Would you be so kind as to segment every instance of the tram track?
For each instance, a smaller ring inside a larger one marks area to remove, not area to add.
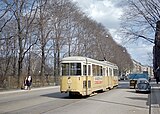
[[[70,102],[66,102],[63,100],[58,100],[50,101],[34,105],[30,106],[15,110],[13,110],[9,112],[6,113],[10,113],[13,114],[22,113],[31,113],[29,110],[33,110],[32,111],[32,114],[43,114],[47,113],[51,111],[57,110],[67,106],[74,105],[72,104],[76,103],[80,101],[80,99],[75,100],[77,101],[73,100],[67,100]],[[41,109],[39,108],[42,107]]]
[[[73,105],[73,104],[78,102],[82,100],[83,99],[73,99],[68,97],[68,94],[65,94],[64,96],[59,92],[55,92],[57,93],[52,93],[40,95],[39,96],[35,95],[36,96],[30,96],[26,98],[26,96],[23,96],[22,98],[14,100],[14,99],[9,101],[3,102],[0,103],[0,108],[5,110],[2,111],[0,110],[1,113],[17,114],[43,114],[47,113],[51,111],[57,110],[66,106]],[[6,108],[9,107],[11,108]],[[4,109],[5,108],[7,109]]]

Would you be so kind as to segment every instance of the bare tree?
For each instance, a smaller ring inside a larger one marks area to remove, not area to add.
[[[48,10],[49,11],[47,6],[48,2],[47,0],[38,0],[38,6],[39,4],[38,11],[37,17],[39,18],[36,19],[38,23],[37,22],[38,26],[38,33],[40,46],[41,56],[41,65],[40,76],[41,84],[44,85],[45,68],[46,63],[45,65],[46,56],[47,54],[46,55],[47,49],[46,51],[47,46],[46,48],[47,43],[49,40],[49,35],[51,31],[51,28],[49,26],[49,22],[50,18],[48,14]]]
[[[1,0],[3,1],[0,1],[0,7],[1,5],[0,12],[1,12],[0,17],[0,32],[2,32],[5,27],[12,19],[14,15],[13,14],[9,15],[9,14],[12,9],[12,7],[16,4],[13,2],[9,2],[5,0]],[[0,39],[1,40],[3,40],[3,38]]]
[[[0,11],[0,28],[1,32],[0,37],[0,58],[2,58],[0,61],[0,68],[2,71],[0,74],[6,77],[10,75],[18,76],[18,85],[20,88],[22,81],[23,75],[33,75],[35,79],[41,80],[41,85],[45,85],[45,76],[52,75],[52,71],[56,79],[56,83],[59,83],[58,79],[60,74],[60,59],[65,56],[71,56],[76,55],[89,57],[100,60],[104,59],[115,63],[124,70],[130,68],[131,62],[130,56],[127,52],[123,53],[124,48],[120,46],[115,42],[110,34],[106,28],[102,24],[98,23],[90,18],[85,14],[73,3],[69,0],[13,0],[9,4],[6,0],[2,0],[0,3],[4,3],[3,4]],[[37,64],[41,62],[41,65]],[[50,70],[54,68],[54,71]],[[125,57],[126,61],[123,60]],[[3,80],[5,83],[5,78]],[[121,55],[121,57],[118,56]]]
[[[3,13],[6,14],[8,12],[11,17],[5,21],[1,28],[2,31],[9,26],[6,26],[9,24],[9,20],[11,21],[12,19],[12,24],[13,22],[15,26],[14,30],[15,30],[14,34],[8,37],[8,39],[13,38],[17,40],[16,42],[14,39],[14,43],[17,43],[18,43],[17,47],[18,45],[17,51],[19,52],[18,57],[18,87],[22,86],[21,85],[22,67],[23,60],[25,55],[27,52],[32,46],[36,41],[31,44],[30,45],[28,48],[26,48],[27,36],[29,28],[32,23],[34,18],[34,14],[36,13],[36,10],[34,10],[35,6],[35,1],[30,1],[30,2],[26,0],[15,0],[13,1],[8,3],[7,1],[3,1],[3,6],[7,6],[6,8],[7,12]],[[13,4],[10,4],[11,3]]]
[[[70,55],[70,48],[72,40],[72,35],[73,37],[72,31],[74,27],[73,22],[73,14],[76,10],[76,6],[73,4],[68,0],[56,0],[52,1],[52,0],[49,3],[51,4],[48,6],[50,10],[49,13],[50,13],[50,17],[52,25],[51,27],[52,29],[50,37],[52,40],[52,44],[53,44],[52,48],[55,50],[53,50],[54,60],[54,74],[56,83],[59,83],[58,78],[58,77],[60,74],[60,64],[61,52],[63,51],[68,51],[66,52]],[[68,49],[69,50],[66,50],[67,45],[69,46]]]
[[[154,43],[154,34],[156,30],[156,23],[160,18],[160,5],[159,7],[160,1],[158,0],[128,0],[130,1],[125,1],[126,3],[124,9],[124,15],[122,17],[122,32],[124,36],[122,37],[129,39],[127,40],[133,39],[135,40],[140,38],[149,41],[150,43]]]

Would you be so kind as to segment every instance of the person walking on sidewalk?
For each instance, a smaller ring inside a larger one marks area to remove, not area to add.
[[[31,90],[32,81],[32,77],[30,76],[28,76],[27,81],[27,89],[30,90]]]
[[[160,68],[159,66],[156,70],[156,74],[155,79],[156,77],[156,83],[158,84],[160,76]]]
[[[28,77],[25,77],[24,84],[24,88],[26,91],[28,87],[27,86],[27,81]]]

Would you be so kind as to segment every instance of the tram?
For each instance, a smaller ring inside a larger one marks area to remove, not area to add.
[[[61,72],[60,85],[60,89],[61,93],[69,93],[69,96],[81,95],[82,96],[88,96],[93,94],[96,92],[101,90],[104,91],[108,89],[111,89],[118,85],[118,67],[114,64],[110,62],[106,61],[100,61],[85,57],[77,56],[72,56],[70,57],[66,57],[62,59],[61,64]]]

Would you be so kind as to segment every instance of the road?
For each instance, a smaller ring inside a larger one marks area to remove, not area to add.
[[[129,83],[126,81],[120,81],[119,84],[118,88],[116,88],[106,92],[100,93],[94,96],[89,97],[77,98],[70,98],[69,99],[68,94],[63,93],[63,94],[59,92],[59,88],[58,86],[28,90],[22,90],[5,92],[1,92],[0,95],[0,113],[3,114],[149,114],[150,104],[150,96],[151,98],[151,110],[150,114],[159,114],[160,112],[160,106],[159,108],[160,102],[160,87],[155,84],[152,84],[152,89],[151,96],[148,94],[135,93],[135,89],[129,89]]]

